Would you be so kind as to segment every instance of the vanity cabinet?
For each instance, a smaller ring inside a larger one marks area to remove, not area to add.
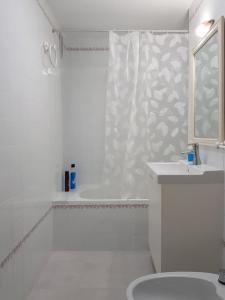
[[[157,272],[184,271],[190,271],[209,272],[216,273],[221,268],[222,264],[223,232],[224,200],[224,190],[223,177],[213,183],[208,182],[202,183],[158,183],[158,178],[149,173],[149,196],[150,200],[149,209],[149,245],[152,258],[155,268]]]

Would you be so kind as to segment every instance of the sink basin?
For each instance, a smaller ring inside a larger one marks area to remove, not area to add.
[[[207,273],[192,273],[187,272],[183,273],[177,272],[171,273],[161,273],[157,274],[149,275],[139,278],[130,284],[127,290],[127,300],[190,300],[221,300],[225,299],[225,286],[217,282],[218,276],[219,275]]]
[[[150,163],[152,162],[147,163],[149,170],[150,177],[160,184],[187,183],[220,183],[224,181],[224,171],[221,169],[217,169],[206,164],[202,164],[197,166],[193,165],[189,165],[184,161],[180,161],[176,162],[158,162]]]

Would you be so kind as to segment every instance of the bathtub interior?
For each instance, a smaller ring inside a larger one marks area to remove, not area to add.
[[[89,187],[80,191],[80,194],[79,194],[82,199],[91,199],[95,200],[102,199],[108,199],[112,200],[115,199],[119,199],[119,193],[116,191],[110,190],[103,186],[91,186],[93,187]]]
[[[144,203],[148,203],[149,199],[125,198],[121,198],[119,192],[116,190],[111,189],[108,187],[101,185],[80,185],[75,191],[75,192],[64,193],[62,199],[62,201],[74,201],[79,202],[79,201],[83,202],[83,201],[92,203],[92,201],[96,202],[97,201],[105,201],[109,203],[114,203],[116,202],[121,203],[119,202],[124,203],[123,201],[128,201],[140,203],[140,202]]]

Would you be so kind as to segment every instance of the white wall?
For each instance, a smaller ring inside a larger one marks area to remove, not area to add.
[[[190,12],[190,17],[192,17],[189,24],[190,36],[190,56],[191,54],[191,50],[198,44],[199,38],[195,34],[195,29],[203,20],[208,19],[213,19],[217,20],[220,16],[225,15],[225,0],[205,0],[201,1],[199,0],[195,0],[192,5]],[[207,163],[213,166],[225,169],[225,151],[221,150],[217,150],[216,147],[201,147],[201,150],[204,154],[206,163]],[[223,264],[225,267],[225,256],[224,254]],[[190,91],[192,90],[191,85],[191,76],[190,79]],[[190,75],[191,73],[192,65],[190,65]],[[224,231],[225,233],[225,228]]]
[[[56,198],[61,187],[62,142],[61,133],[61,98],[60,73],[50,76],[44,76],[42,63],[41,46],[43,41],[53,42],[54,38],[50,26],[37,4],[36,0],[8,0],[3,2],[0,12],[0,38],[1,42],[0,53],[0,189],[0,261],[2,261],[47,210],[50,206],[52,200]],[[44,230],[45,234],[34,241],[42,243],[30,245],[30,241],[20,249],[4,268],[0,268],[0,298],[5,300],[24,299],[24,292],[28,290],[47,253],[50,249],[51,237],[51,225]],[[41,224],[34,235],[43,232]],[[29,272],[22,272],[27,266],[29,264]],[[34,259],[41,252],[41,259]],[[23,282],[18,282],[18,278],[23,278]]]
[[[104,139],[105,117],[105,102],[107,75],[108,53],[103,51],[65,51],[62,66],[63,98],[64,124],[64,165],[65,169],[70,167],[71,162],[76,162],[78,176],[77,180],[78,184],[94,184],[100,182],[104,158]],[[70,37],[64,41],[68,46],[87,46],[88,41],[90,46],[102,46],[102,41],[98,39],[94,41],[89,37],[85,37],[86,40],[75,39]]]

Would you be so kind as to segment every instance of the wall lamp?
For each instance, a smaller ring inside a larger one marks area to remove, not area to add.
[[[211,20],[204,21],[197,27],[195,32],[198,37],[204,37],[208,32],[213,25],[215,21],[216,20],[211,19]]]

